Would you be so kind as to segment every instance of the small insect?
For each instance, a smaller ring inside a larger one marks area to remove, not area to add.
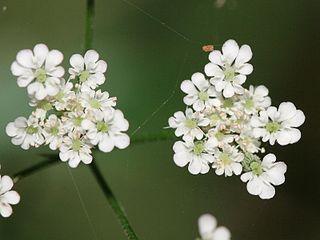
[[[212,52],[214,49],[214,45],[204,45],[203,47],[202,45],[202,50],[205,52]]]

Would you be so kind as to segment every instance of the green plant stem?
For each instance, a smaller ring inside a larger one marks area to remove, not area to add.
[[[93,26],[95,11],[95,0],[87,0],[86,11],[85,35],[84,46],[84,52],[92,48],[93,36],[93,31],[94,27]]]
[[[90,168],[94,175],[98,183],[109,203],[109,204],[118,220],[125,234],[129,240],[138,240],[137,236],[133,230],[129,222],[125,212],[119,201],[116,198],[112,191],[107,182],[104,178],[101,172],[95,162],[90,163]]]

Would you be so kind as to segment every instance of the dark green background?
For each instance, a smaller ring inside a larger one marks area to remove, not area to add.
[[[247,43],[252,47],[254,71],[245,84],[263,84],[268,87],[275,106],[284,101],[291,101],[306,113],[306,122],[301,129],[303,137],[297,144],[283,147],[273,147],[268,150],[289,165],[285,184],[278,187],[275,199],[264,201],[248,194],[243,183],[237,177],[227,178],[215,176],[214,172],[201,176],[193,176],[184,169],[176,167],[172,160],[172,141],[135,145],[123,151],[115,151],[110,154],[99,154],[97,160],[114,191],[125,207],[134,228],[142,240],[193,239],[198,235],[196,222],[199,215],[208,212],[213,213],[221,223],[231,229],[234,240],[284,240],[319,239],[319,172],[320,168],[319,149],[319,36],[319,0],[228,0],[223,8],[217,9],[213,0],[130,0],[153,16],[168,24],[191,40],[185,40],[122,0],[97,0],[94,39],[94,47],[108,63],[107,80],[103,88],[118,98],[118,106],[129,120],[131,133],[145,120],[176,90],[172,99],[136,133],[157,132],[167,125],[167,118],[176,111],[184,108],[182,100],[183,95],[175,84],[187,78],[194,72],[202,70],[208,56],[201,51],[201,43],[213,43],[219,48],[228,38],[234,38],[241,44]],[[0,240],[80,240],[99,239],[118,240],[125,239],[118,224],[87,166],[82,166],[69,172],[67,164],[59,164],[25,179],[15,186],[23,198],[10,219],[0,219]],[[10,75],[10,65],[19,49],[31,48],[38,42],[46,43],[50,48],[57,48],[65,54],[65,68],[71,54],[82,51],[84,30],[85,0],[14,0],[0,0],[0,107],[1,111],[0,134],[1,173],[11,174],[42,160],[37,154],[49,151],[45,148],[27,151],[12,145],[4,132],[6,124],[21,115],[27,116],[31,109],[27,105],[26,91],[17,87],[15,78]],[[77,194],[70,172],[74,178],[90,219],[90,225]]]

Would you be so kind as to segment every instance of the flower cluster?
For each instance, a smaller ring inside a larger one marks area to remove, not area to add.
[[[274,186],[282,184],[285,180],[286,164],[282,162],[277,162],[274,154],[270,153],[262,157],[261,154],[265,153],[264,143],[269,142],[272,146],[276,142],[281,145],[296,143],[300,138],[302,133],[296,128],[303,124],[305,117],[301,110],[297,110],[294,104],[290,102],[282,102],[278,108],[271,106],[271,99],[268,90],[265,86],[251,86],[247,89],[242,86],[248,76],[253,70],[253,66],[248,62],[252,57],[251,48],[247,45],[240,46],[233,40],[228,40],[223,44],[222,51],[214,50],[209,55],[210,62],[204,68],[206,75],[198,72],[192,75],[191,80],[186,80],[181,83],[181,89],[186,95],[183,100],[187,107],[185,112],[179,111],[169,118],[169,126],[174,129],[176,137],[182,137],[182,141],[176,142],[173,147],[174,153],[174,161],[180,168],[188,165],[188,169],[191,174],[204,174],[209,172],[210,168],[214,169],[216,174],[225,176],[240,175],[243,182],[247,182],[247,189],[250,194],[258,195],[263,199],[273,198],[275,192]]]
[[[196,240],[230,240],[231,238],[231,234],[229,230],[226,227],[222,226],[217,227],[217,221],[215,217],[210,214],[204,214],[199,217],[198,222],[199,231],[201,238]]]
[[[77,54],[72,55],[70,59],[69,77],[66,81],[64,77],[65,71],[61,64],[63,60],[63,54],[57,50],[49,50],[45,44],[37,44],[32,51],[28,49],[19,51],[11,67],[12,74],[17,77],[18,87],[26,87],[30,100],[30,106],[34,107],[34,111],[28,118],[20,117],[7,125],[6,132],[12,139],[12,143],[26,150],[32,147],[38,147],[42,145],[48,145],[50,149],[60,151],[60,159],[74,168],[81,162],[88,164],[92,162],[92,150],[96,145],[102,152],[110,152],[116,147],[120,149],[126,148],[130,142],[129,136],[123,132],[128,130],[129,124],[121,111],[115,108],[117,98],[109,96],[108,92],[96,88],[105,82],[106,62],[99,59],[99,54],[93,50],[88,50],[84,56]]]
[[[3,176],[0,175],[0,212],[1,216],[6,217],[4,218],[11,216],[11,215],[13,211],[11,205],[15,205],[19,203],[20,202],[20,198],[19,194],[15,191],[11,190],[13,186],[13,181],[10,177],[5,175]],[[1,170],[1,165],[0,168]]]

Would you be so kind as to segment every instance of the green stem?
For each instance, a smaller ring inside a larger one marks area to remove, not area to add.
[[[84,48],[84,52],[92,48],[93,36],[93,26],[94,16],[95,10],[94,12],[95,6],[95,0],[87,0],[86,11],[86,20],[85,35]]]
[[[119,201],[116,198],[112,191],[107,182],[104,178],[101,172],[95,162],[90,163],[90,168],[94,175],[97,181],[109,203],[109,204],[118,220],[125,234],[129,240],[138,240],[138,238],[131,226],[129,222],[125,212]]]

